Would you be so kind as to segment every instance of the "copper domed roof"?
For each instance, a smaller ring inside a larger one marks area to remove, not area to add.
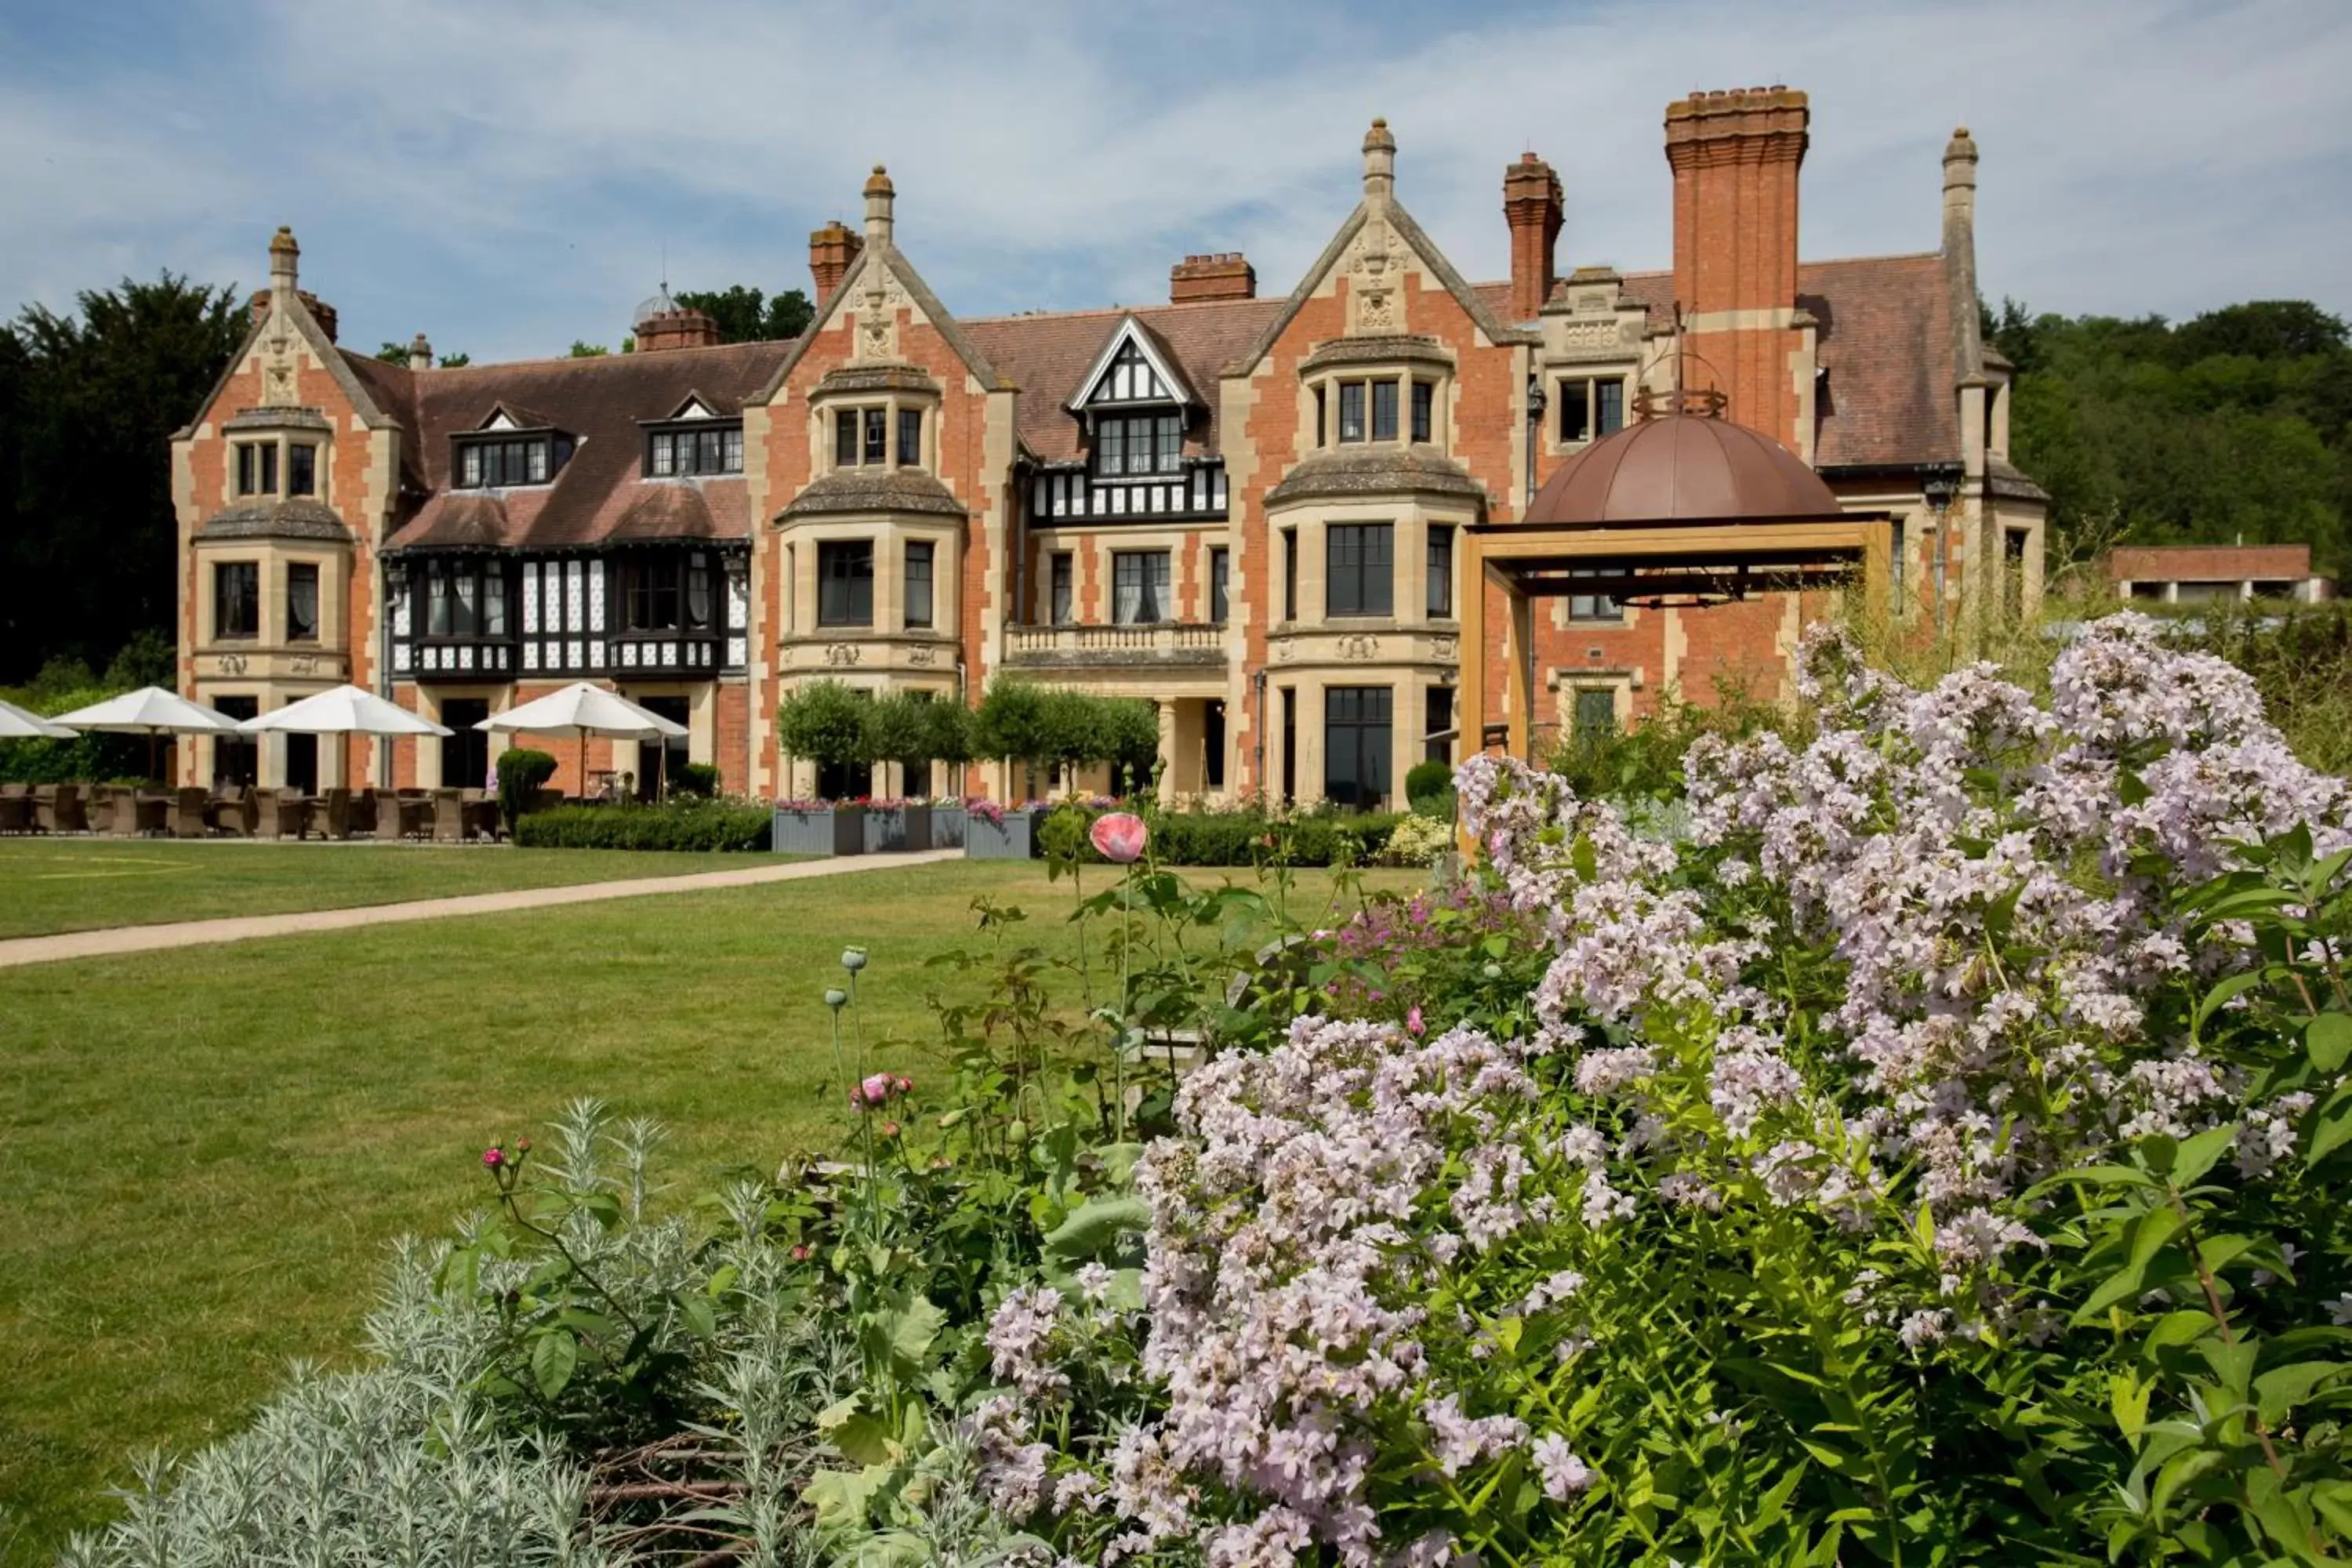
[[[1523,521],[1528,524],[1591,527],[1712,521],[1782,521],[1838,518],[1846,515],[1832,491],[1803,460],[1768,436],[1721,417],[1695,413],[1670,413],[1637,422],[1594,443],[1557,471],[1539,491]]]

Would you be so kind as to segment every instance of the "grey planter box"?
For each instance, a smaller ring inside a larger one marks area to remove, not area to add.
[[[921,851],[934,847],[933,808],[927,805],[913,805],[898,807],[881,808],[868,807],[864,810],[863,850],[867,853]]]
[[[962,847],[965,842],[967,816],[966,807],[959,805],[935,805],[931,807],[931,847],[936,849]]]
[[[1036,812],[1024,809],[1005,812],[1001,822],[992,822],[978,813],[967,813],[963,848],[968,858],[1000,858],[1026,859],[1034,858],[1036,851],[1034,828]]]
[[[772,847],[775,852],[827,856],[861,854],[866,849],[866,807],[856,805],[845,805],[814,810],[791,810],[779,806],[774,813],[772,832]]]

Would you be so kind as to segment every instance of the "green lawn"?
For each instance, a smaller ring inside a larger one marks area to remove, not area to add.
[[[674,1136],[663,1166],[680,1197],[705,1189],[719,1171],[832,1144],[846,1124],[825,1084],[831,1057],[822,996],[845,941],[871,948],[862,994],[874,1056],[936,1082],[927,994],[946,982],[922,960],[973,941],[969,904],[981,892],[1027,908],[1029,939],[1066,945],[1070,894],[1034,865],[956,862],[819,880],[0,970],[0,1505],[24,1523],[16,1556],[41,1562],[68,1529],[102,1520],[129,1450],[148,1445],[184,1449],[235,1428],[279,1379],[287,1357],[347,1352],[396,1234],[440,1230],[479,1196],[481,1147],[541,1126],[570,1098],[587,1093],[663,1121]],[[356,902],[332,877],[374,873],[375,851],[304,854],[320,871],[310,903]],[[1328,880],[1307,876],[1293,912],[1316,922]],[[452,862],[528,866],[538,855],[459,852]],[[1418,874],[1390,872],[1378,884],[1408,886]],[[1196,884],[1250,873],[1191,872]]]
[[[105,927],[395,902],[408,900],[720,868],[751,863],[749,857],[720,859],[706,854],[353,844],[276,844],[244,841],[131,841],[65,837],[0,839],[0,939]]]

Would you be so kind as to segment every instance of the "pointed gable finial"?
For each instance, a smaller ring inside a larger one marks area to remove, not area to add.
[[[868,243],[890,244],[893,236],[895,189],[884,165],[877,163],[865,184],[866,239]]]
[[[1364,195],[1369,201],[1385,202],[1392,196],[1396,142],[1384,118],[1375,117],[1361,145],[1364,159],[1363,180]]]
[[[289,226],[279,226],[268,247],[272,291],[289,295],[297,289],[299,247]]]

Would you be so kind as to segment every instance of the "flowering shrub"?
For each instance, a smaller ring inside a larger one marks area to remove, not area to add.
[[[1455,836],[1451,821],[1413,813],[1399,820],[1374,858],[1381,865],[1429,868],[1454,849]]]
[[[2118,617],[2061,658],[2047,711],[1979,667],[1914,693],[1861,668],[1833,634],[1808,642],[1805,681],[1823,722],[1801,749],[1771,733],[1693,747],[1690,843],[1640,838],[1614,810],[1516,763],[1474,761],[1458,787],[1508,907],[1540,924],[1541,973],[1524,1017],[1422,1037],[1427,1019],[1300,1017],[1269,1053],[1212,1062],[1179,1097],[1181,1138],[1155,1145],[1138,1173],[1151,1206],[1139,1364],[1160,1391],[1120,1403],[1059,1404],[1049,1370],[1014,1363],[1038,1421],[1082,1430],[1041,1457],[1013,1429],[987,1452],[992,1484],[1080,1555],[1115,1559],[1187,1542],[1217,1564],[1286,1563],[1312,1549],[1350,1563],[1719,1561],[2323,1561],[2352,1530],[2352,1486],[2338,1415],[2352,1384],[2352,1250],[2331,1180],[2352,1137],[2352,1007],[2342,968],[2352,921],[2345,786],[2297,765],[2228,666],[2161,651],[2142,622]]]

